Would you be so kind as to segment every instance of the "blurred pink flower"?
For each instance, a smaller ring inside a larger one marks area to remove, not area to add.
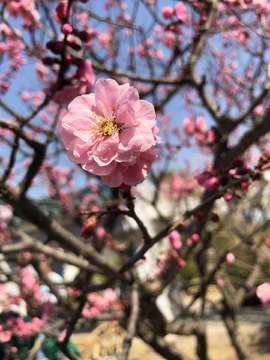
[[[154,106],[148,102],[139,99],[138,91],[127,84],[119,86],[113,79],[99,79],[96,84],[94,93],[78,97],[69,104],[67,116],[63,116],[61,133],[64,146],[68,149],[68,156],[70,161],[81,165],[83,169],[100,176],[104,184],[111,187],[117,187],[124,183],[128,185],[135,185],[143,181],[149,172],[153,161],[157,156],[153,146],[162,140],[157,136],[158,130],[156,124]]]
[[[162,8],[162,14],[165,19],[170,19],[172,16],[174,12],[173,8],[169,6]]]
[[[182,22],[186,22],[188,18],[189,14],[184,3],[182,2],[180,2],[174,6],[175,15],[179,18],[178,19],[182,21]]]
[[[104,299],[108,300],[109,302],[113,302],[117,300],[117,298],[115,292],[114,293],[113,289],[109,288],[105,290],[104,289],[103,295]]]
[[[235,259],[235,257],[232,253],[228,253],[226,256],[226,262],[229,263],[234,263]]]
[[[224,280],[222,279],[217,279],[216,282],[218,286],[223,287],[224,285]]]
[[[257,287],[256,294],[257,296],[264,305],[269,306],[270,306],[270,284],[268,283],[264,283]]]
[[[229,193],[225,193],[224,196],[223,195],[225,201],[228,202],[233,198],[233,195]]]
[[[185,267],[186,265],[186,261],[182,259],[178,259],[178,263],[180,267]]]
[[[193,135],[195,132],[195,126],[191,118],[188,117],[188,118],[183,119],[182,124],[184,130],[187,136],[188,135]]]
[[[219,186],[219,179],[216,177],[212,176],[211,172],[206,171],[196,176],[195,179],[197,180],[198,184],[205,188],[209,191],[213,191],[217,189]]]
[[[99,226],[96,230],[96,235],[99,240],[103,239],[103,238],[106,234],[106,232],[104,228],[100,226],[100,228]]]
[[[1,331],[0,334],[0,341],[4,343],[9,341],[10,340],[12,335],[12,331],[8,331],[10,330],[6,331]]]
[[[195,234],[192,235],[192,239],[194,242],[198,242],[200,238],[200,236],[199,235],[195,233]]]
[[[169,236],[168,237],[171,243],[174,248],[179,249],[181,248],[182,244],[180,240],[181,237],[178,231],[174,230],[169,234]]]

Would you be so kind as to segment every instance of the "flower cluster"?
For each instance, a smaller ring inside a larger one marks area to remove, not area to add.
[[[189,13],[184,3],[183,2],[179,2],[173,8],[169,6],[162,8],[162,14],[165,19],[171,19],[171,17],[175,14],[178,19],[182,22],[185,23],[189,17]]]
[[[82,312],[82,315],[87,318],[90,318],[99,314],[106,310],[119,311],[123,309],[123,305],[122,307],[120,300],[117,297],[113,289],[109,288],[105,290],[104,289],[103,296],[101,296],[96,293],[90,293],[87,298],[88,302],[86,303],[84,308]]]
[[[161,139],[157,136],[158,130],[156,124],[154,106],[148,102],[139,99],[138,91],[127,84],[119,86],[113,79],[99,79],[96,84],[94,93],[78,97],[72,101],[68,108],[68,113],[62,118],[61,131],[62,141],[68,152],[69,161],[80,164],[83,169],[99,176],[105,185],[112,187],[137,185],[145,179],[150,170],[152,163],[157,156],[154,146]]]
[[[164,194],[167,199],[178,200],[185,197],[186,196],[190,195],[195,189],[197,185],[197,183],[193,178],[187,171],[186,173],[179,175],[175,173],[172,173],[169,178],[161,184],[161,188],[164,193]]]

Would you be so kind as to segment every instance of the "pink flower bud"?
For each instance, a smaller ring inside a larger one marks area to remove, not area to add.
[[[217,285],[221,287],[224,286],[224,280],[222,279],[217,279],[216,281]]]
[[[234,176],[236,174],[236,170],[235,169],[231,169],[228,171],[229,175]]]
[[[93,234],[94,228],[98,222],[99,220],[100,219],[96,216],[94,215],[90,217],[84,222],[81,232],[80,237],[86,239],[86,240],[92,236]]]
[[[268,238],[267,237],[264,241],[266,245],[269,245],[270,243],[270,239]]]
[[[62,25],[61,30],[65,35],[71,34],[73,30],[72,26],[68,23],[64,23],[66,24]]]
[[[186,261],[180,258],[178,261],[179,266],[181,267],[185,267],[186,265]]]
[[[180,240],[180,238],[181,238],[179,233],[175,230],[171,232],[168,237],[171,243],[174,248],[179,249],[181,248],[182,244]]]
[[[57,43],[54,50],[55,53],[61,53],[63,52],[65,48],[65,44],[62,42],[57,42]]]
[[[215,191],[219,186],[219,179],[216,177],[211,177],[210,179],[206,180],[203,186],[204,187],[209,191]]]
[[[249,187],[251,184],[247,182],[242,182],[239,187],[236,188],[242,191],[247,191]]]
[[[230,264],[233,263],[234,263],[235,259],[235,257],[232,253],[228,253],[226,256],[226,262]]]
[[[56,8],[56,12],[58,17],[60,18],[58,19],[63,19],[67,17],[67,10],[68,10],[67,6],[64,2],[60,2]]]
[[[211,176],[211,173],[207,171],[204,172],[196,176],[195,178],[197,181],[199,185],[203,186],[203,185],[207,179],[208,180]]]
[[[241,166],[245,163],[245,159],[243,158],[239,158],[241,157],[234,159],[231,163],[229,167],[231,168],[235,168]]]
[[[191,235],[193,236],[191,237],[194,242],[198,242],[200,240],[200,236],[199,235],[195,233],[196,234]]]
[[[224,200],[228,202],[232,200],[233,196],[233,195],[229,193],[225,193],[223,197],[224,197]]]
[[[243,175],[247,174],[250,170],[250,167],[248,165],[244,164],[242,166],[238,167],[237,171],[236,172],[237,175]]]
[[[105,229],[101,226],[97,228],[96,231],[96,235],[99,240],[103,239],[106,234],[106,233]]]
[[[68,54],[65,56],[65,60],[67,64],[71,64],[73,60],[72,56]]]
[[[169,6],[167,7],[162,8],[162,14],[165,19],[170,19],[172,16],[174,12],[173,8]]]

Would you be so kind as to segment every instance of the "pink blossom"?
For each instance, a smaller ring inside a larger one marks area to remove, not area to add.
[[[66,23],[62,25],[61,30],[63,33],[63,34],[67,35],[72,33],[73,29],[71,25],[68,23]]]
[[[253,5],[255,10],[260,13],[266,13],[268,12],[270,7],[267,0],[253,0],[252,2],[252,6]]]
[[[105,290],[104,289],[103,295],[104,299],[108,300],[109,302],[113,302],[117,300],[117,298],[115,292],[114,293],[113,289],[109,288]]]
[[[174,230],[169,234],[169,236],[168,237],[173,247],[177,249],[180,249],[182,245],[181,240],[180,242],[181,237],[178,231]]]
[[[139,100],[138,91],[127,84],[119,86],[113,79],[99,79],[96,84],[94,93],[78,97],[69,105],[67,115],[63,117],[61,133],[63,144],[68,150],[68,156],[70,161],[81,164],[83,169],[100,176],[104,184],[111,187],[117,187],[124,183],[128,185],[135,185],[143,181],[149,172],[153,161],[157,156],[153,146],[161,139],[156,135],[158,131],[153,105],[146,101]]]
[[[247,191],[249,187],[251,184],[247,182],[242,182],[237,188],[242,191]]]
[[[268,283],[264,283],[257,287],[256,294],[257,296],[264,305],[269,306],[270,304],[270,284]]]
[[[225,201],[228,202],[233,198],[233,195],[229,193],[225,193],[224,196],[223,195]]]
[[[182,2],[180,2],[174,6],[175,15],[179,18],[178,19],[182,21],[182,22],[186,22],[186,21],[188,17],[188,12],[184,3]]]
[[[96,231],[96,235],[99,240],[103,239],[106,234],[106,230],[101,226],[97,228]]]
[[[66,4],[64,3],[66,2],[60,2],[57,7],[56,10],[57,16],[61,19],[66,18],[68,13],[68,9]]]
[[[186,261],[180,258],[179,257],[178,262],[179,266],[181,267],[185,267],[186,265]]]
[[[206,126],[204,118],[199,116],[199,117],[196,118],[196,120],[197,130],[202,132],[203,131],[204,131]]]
[[[206,171],[196,176],[195,178],[199,184],[200,185],[210,191],[212,191],[216,190],[219,186],[219,180],[217,177],[213,177],[211,173],[211,172]]]
[[[234,263],[235,259],[235,256],[231,253],[229,253],[226,255],[226,259],[225,259],[227,263],[232,264],[230,263]]]
[[[222,279],[217,279],[216,282],[218,286],[223,287],[224,285],[224,280]]]
[[[270,243],[270,239],[268,238],[267,237],[264,241],[266,245],[269,245]]]
[[[195,132],[195,127],[193,123],[192,119],[188,118],[185,118],[182,123],[183,128],[187,136],[188,135],[193,135]]]
[[[0,341],[4,343],[9,341],[10,340],[12,335],[12,331],[8,330],[9,331],[1,331],[0,334]]]
[[[170,19],[172,16],[174,12],[173,8],[169,6],[167,7],[162,8],[162,14],[165,19]]]
[[[45,324],[44,320],[42,320],[36,317],[34,317],[31,321],[31,327],[32,331],[38,334],[42,331],[41,330],[45,327]]]
[[[0,42],[0,52],[1,54],[7,51],[7,46],[4,42]]]
[[[194,242],[198,242],[200,238],[200,236],[199,235],[195,233],[195,234],[192,235],[192,239]]]
[[[209,191],[215,191],[219,186],[219,179],[215,177],[211,177],[210,179],[206,180],[202,186],[206,188]]]

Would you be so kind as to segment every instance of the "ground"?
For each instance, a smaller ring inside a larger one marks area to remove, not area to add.
[[[158,354],[153,351],[151,347],[146,344],[137,338],[133,340],[131,351],[128,360],[163,360],[164,358]],[[209,358],[212,360],[238,360],[238,359],[232,346],[213,346],[209,348]],[[251,355],[249,360],[270,360],[270,351],[269,347],[253,346],[248,348]],[[181,354],[186,356],[186,360],[199,360],[195,353],[195,348],[185,347],[187,348],[182,349]]]
[[[247,345],[250,352],[250,360],[270,360],[270,309],[259,308],[244,308],[238,316],[238,323],[241,336]],[[238,360],[234,349],[231,345],[226,329],[223,323],[218,316],[210,313],[206,320],[207,334],[207,340],[209,347],[209,358],[212,360]],[[187,360],[198,360],[196,353],[196,340],[195,336],[187,336],[167,335],[166,340],[174,345],[177,350],[182,354],[186,356]],[[149,346],[136,336],[133,340],[129,356],[129,360],[162,360],[164,358],[158,354]],[[90,335],[85,333],[74,334],[74,342],[82,341],[83,338]],[[98,340],[91,344],[88,342],[87,347],[88,349],[97,345]],[[98,358],[104,360],[114,359],[114,356],[104,357]]]

